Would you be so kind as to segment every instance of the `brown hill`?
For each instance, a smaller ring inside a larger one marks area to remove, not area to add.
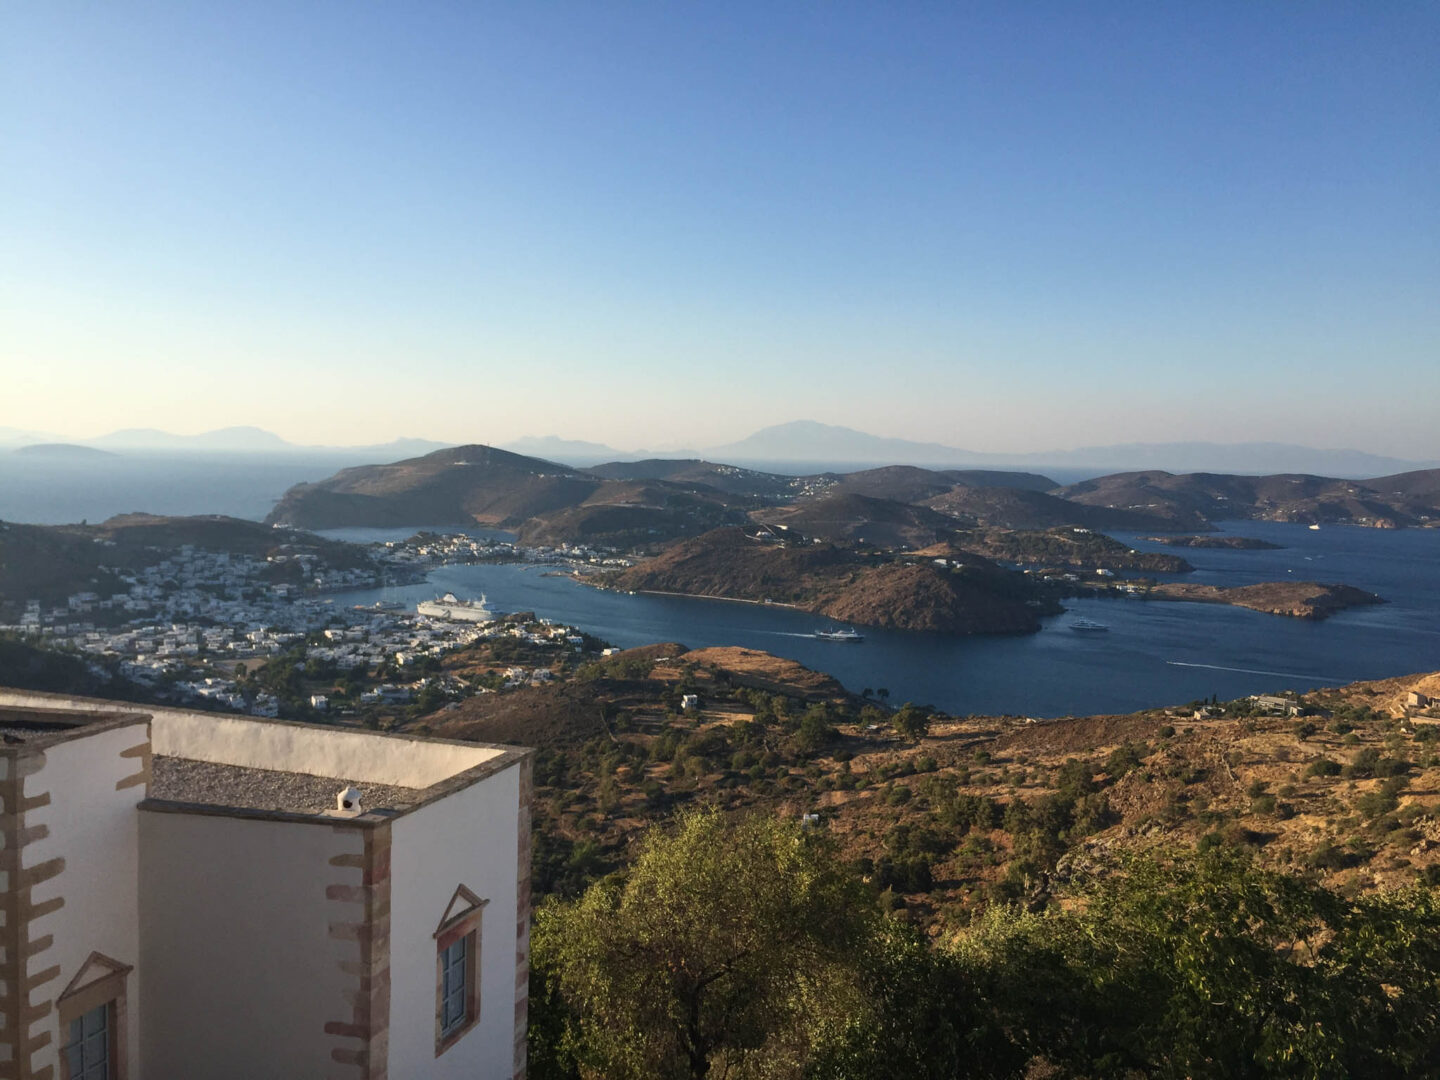
[[[580,504],[601,485],[601,480],[565,466],[488,447],[473,445],[448,448],[420,457],[392,464],[349,468],[322,482],[298,485],[290,489],[265,521],[317,528],[368,526],[478,523],[511,528],[536,515]]]
[[[978,470],[934,470],[911,466],[889,466],[839,475],[834,490],[838,493],[860,495],[909,503],[922,502],[960,486],[980,488],[999,487],[1045,492],[1054,488],[1055,484],[1047,477],[1030,473]]]
[[[785,498],[794,494],[797,478],[762,472],[735,466],[694,459],[647,459],[639,461],[606,463],[589,468],[586,472],[608,480],[663,480],[692,487],[702,486],[730,494],[762,498]]]
[[[1147,595],[1152,599],[1229,604],[1267,613],[1313,620],[1322,620],[1340,611],[1353,607],[1384,603],[1380,596],[1350,586],[1284,581],[1232,587],[1181,583],[1169,583],[1155,586]]]
[[[1102,568],[1132,570],[1148,573],[1184,573],[1195,569],[1181,557],[1166,554],[1136,551],[1124,543],[1103,534],[1073,527],[1062,527],[1045,531],[992,529],[968,531],[956,534],[953,544],[959,549],[1011,564],[1093,570]]]
[[[1417,524],[1428,517],[1440,514],[1440,493],[1432,490],[1434,470],[1369,481],[1354,481],[1299,474],[1250,477],[1208,473],[1176,474],[1160,471],[1115,474],[1056,489],[1055,494],[1086,505],[1181,518],[1186,516],[1210,521],[1247,518],[1304,523],[1341,523],[1388,527]]]
[[[755,650],[739,647],[710,647],[685,652],[685,661],[725,674],[734,685],[761,689],[798,698],[814,700],[848,700],[852,697],[838,681],[829,675],[807,668],[795,661]]]
[[[860,570],[853,555],[831,545],[781,545],[750,540],[740,528],[725,528],[674,544],[653,558],[617,576],[615,585],[628,590],[669,592],[740,599],[797,602],[809,600],[833,578]]]
[[[1342,687],[1313,692],[1310,696],[1323,706],[1330,708],[1339,705],[1368,708],[1378,713],[1394,718],[1418,716],[1440,719],[1440,693],[1440,672],[1353,683]],[[1412,703],[1411,694],[1418,694],[1433,704],[1418,706]]]
[[[364,552],[355,546],[329,541],[300,530],[276,530],[256,522],[216,515],[181,517],[129,514],[114,517],[99,525],[41,526],[0,522],[0,602],[31,598],[54,600],[80,590],[111,592],[117,582],[110,570],[133,569],[158,564],[186,544],[208,551],[262,557],[273,552],[313,553],[335,567],[354,567],[368,562]]]
[[[1024,601],[1037,598],[1033,586],[1023,575],[991,566],[954,571],[927,564],[879,563],[828,544],[779,544],[752,540],[741,529],[722,529],[672,545],[656,557],[616,576],[613,583],[621,589],[678,593],[755,601],[782,601],[844,621],[873,626],[966,634],[1027,632],[1040,628],[1035,609]]]
[[[991,527],[1015,529],[1045,529],[1067,525],[1095,529],[1156,530],[1205,528],[1204,522],[1197,515],[1181,513],[1154,513],[1141,509],[1117,509],[1086,504],[1040,492],[998,488],[955,487],[951,491],[927,500],[926,505],[950,516],[968,527]]]
[[[752,501],[746,496],[732,496],[707,487],[689,488],[668,481],[605,481],[579,505],[536,515],[519,527],[519,539],[525,543],[549,545],[564,543],[584,543],[617,548],[637,549],[746,520],[743,507]]]
[[[751,519],[765,524],[782,526],[810,536],[832,541],[860,542],[884,548],[924,546],[935,543],[955,529],[956,521],[924,506],[911,506],[901,502],[844,492],[838,488],[823,496],[785,507],[769,508],[752,512]]]
[[[749,650],[709,649],[687,654],[671,645],[656,647],[649,664],[633,662],[635,651],[583,666],[569,684],[579,696],[533,686],[475,698],[425,720],[450,735],[489,739],[503,735],[546,747],[535,764],[537,876],[541,889],[574,888],[629,861],[639,831],[689,803],[792,818],[813,814],[841,850],[912,919],[938,932],[964,924],[988,904],[1043,904],[1054,886],[1127,853],[1216,847],[1244,852],[1262,866],[1307,872],[1349,895],[1440,880],[1440,762],[1433,724],[1424,723],[1405,703],[1411,691],[1440,696],[1440,674],[1385,680],[1289,697],[1297,716],[1266,713],[1266,704],[1245,697],[1198,710],[1197,704],[1125,715],[1029,721],[1013,716],[932,717],[926,733],[909,739],[890,729],[889,691],[865,691],[859,699],[804,692],[804,668]],[[565,858],[581,842],[600,846],[606,855],[576,880]],[[698,693],[700,709],[678,710],[679,692]],[[550,723],[556,714],[572,720],[560,729]]]
[[[1434,506],[1440,498],[1440,469],[1426,469],[1376,478],[1364,481],[1365,487],[1382,495],[1407,496],[1428,501],[1429,505]]]
[[[1252,550],[1279,550],[1281,545],[1254,538],[1229,535],[1203,536],[1170,535],[1147,537],[1149,541],[1170,546],[1204,549]]]
[[[1041,627],[1035,611],[1022,601],[988,588],[986,580],[945,572],[927,564],[890,564],[866,570],[861,576],[819,599],[812,610],[843,622],[898,629],[957,634],[1032,633]]]

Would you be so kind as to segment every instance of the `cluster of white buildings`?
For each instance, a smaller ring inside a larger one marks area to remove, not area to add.
[[[633,565],[633,560],[622,557],[609,550],[581,544],[562,544],[557,547],[523,545],[494,538],[476,537],[461,533],[440,535],[423,533],[409,540],[385,542],[387,560],[403,565],[420,566],[481,561],[493,561],[567,564],[577,568],[588,567],[623,568]]]
[[[278,652],[308,631],[327,625],[336,617],[333,606],[313,596],[313,592],[374,587],[379,579],[379,568],[334,569],[317,562],[314,556],[273,555],[269,559],[183,547],[172,557],[145,568],[116,573],[125,589],[105,597],[84,590],[47,609],[38,599],[27,599],[18,623],[0,629],[65,641],[85,651],[124,657],[161,672],[169,661],[182,661],[204,655],[259,656]],[[293,559],[302,564],[305,586],[271,581],[274,565]]]
[[[84,590],[48,607],[36,599],[25,600],[18,623],[0,626],[0,631],[36,636],[52,645],[65,645],[113,663],[122,677],[145,686],[167,685],[173,695],[265,717],[278,716],[280,704],[269,692],[245,691],[232,675],[233,661],[264,660],[303,644],[306,658],[334,665],[338,670],[371,669],[388,661],[403,670],[495,634],[513,635],[535,643],[558,645],[582,641],[570,628],[545,626],[538,630],[504,625],[464,625],[385,607],[339,608],[317,593],[321,590],[374,587],[380,569],[330,569],[310,556],[275,555],[265,560],[186,547],[156,565],[118,575],[126,590],[106,596]],[[387,684],[367,693],[361,704],[410,702],[425,681],[410,679],[407,685]],[[292,584],[269,582],[275,560],[303,560],[308,591],[302,592]]]

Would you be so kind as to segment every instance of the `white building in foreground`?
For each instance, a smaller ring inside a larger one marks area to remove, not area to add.
[[[524,1077],[528,974],[531,750],[400,736],[0,689],[0,1080],[256,1080],[266,1078],[357,1080]]]

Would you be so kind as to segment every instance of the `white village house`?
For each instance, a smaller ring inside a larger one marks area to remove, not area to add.
[[[275,1077],[393,1080],[518,1078],[524,1076],[529,934],[531,750],[456,742],[0,689],[0,1080],[252,1080]]]

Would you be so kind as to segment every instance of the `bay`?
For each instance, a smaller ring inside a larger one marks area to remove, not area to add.
[[[1248,521],[1222,524],[1220,532],[1262,538],[1285,546],[1272,552],[1169,548],[1132,535],[1121,537],[1138,549],[1179,552],[1198,569],[1175,579],[1222,585],[1291,579],[1343,583],[1374,591],[1390,603],[1342,612],[1319,623],[1217,605],[1118,599],[1076,599],[1034,635],[961,637],[865,628],[863,644],[829,643],[812,637],[815,629],[839,626],[824,618],[775,606],[679,597],[622,594],[595,589],[541,567],[510,565],[445,566],[434,570],[425,584],[336,595],[335,604],[365,604],[381,599],[412,604],[448,590],[465,599],[485,594],[498,611],[527,611],[581,628],[620,647],[675,641],[692,648],[729,644],[771,652],[833,675],[852,691],[887,688],[892,702],[922,701],[954,714],[1014,714],[1041,717],[1123,712],[1217,695],[1222,699],[1283,689],[1303,690],[1440,668],[1440,530],[1389,531],[1335,526],[1314,533],[1303,526]],[[1078,616],[1106,623],[1108,634],[1077,633],[1069,627]],[[369,530],[366,539],[400,538],[414,530]],[[343,529],[331,535],[360,540]]]

